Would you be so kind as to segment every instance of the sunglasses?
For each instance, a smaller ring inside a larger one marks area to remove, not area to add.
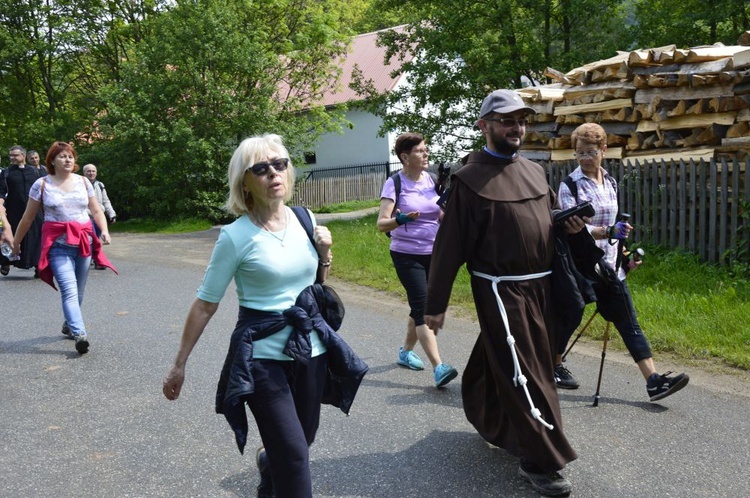
[[[260,162],[255,164],[247,169],[257,176],[263,176],[267,174],[272,165],[276,172],[282,172],[286,170],[288,166],[289,162],[289,158],[282,158],[267,162]]]
[[[482,120],[487,121],[496,122],[500,123],[503,127],[508,128],[514,127],[517,123],[519,127],[525,127],[527,124],[527,119],[523,118],[517,120],[513,118],[482,118]]]

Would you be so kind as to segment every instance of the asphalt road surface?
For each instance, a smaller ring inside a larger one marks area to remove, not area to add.
[[[91,352],[81,357],[60,331],[62,318],[59,294],[27,272],[13,269],[0,285],[0,496],[17,498],[68,497],[254,497],[258,478],[253,456],[260,439],[252,429],[245,456],[239,454],[228,424],[212,410],[215,387],[237,311],[236,297],[232,286],[189,361],[181,399],[170,403],[161,394],[161,383],[175,353],[186,313],[201,279],[217,230],[187,235],[116,235],[107,252],[121,273],[91,270],[83,311],[91,341]],[[347,306],[342,334],[371,367],[348,417],[332,407],[323,406],[321,427],[310,453],[315,497],[538,497],[518,476],[516,459],[484,442],[465,419],[460,394],[461,376],[442,390],[433,388],[431,371],[413,372],[395,365],[396,350],[402,341],[408,310],[402,299],[331,279]],[[575,347],[567,364],[583,385],[578,391],[560,391],[566,433],[580,456],[564,472],[573,484],[573,497],[750,497],[750,421],[750,377],[670,364],[657,354],[660,370],[689,371],[692,383],[679,394],[650,404],[638,369],[622,351],[608,351],[599,407],[591,407],[601,355],[598,342]],[[478,332],[473,320],[450,315],[438,339],[444,359],[462,371]]]

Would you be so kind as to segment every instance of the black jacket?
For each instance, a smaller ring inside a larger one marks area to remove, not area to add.
[[[240,307],[237,325],[233,333],[217,389],[215,405],[216,412],[224,415],[234,432],[239,450],[242,454],[247,439],[248,425],[244,404],[247,396],[254,392],[254,382],[252,376],[253,342],[267,337],[291,324],[294,328],[283,353],[304,364],[310,359],[312,350],[309,333],[315,328],[327,350],[328,360],[328,376],[324,390],[323,403],[335,406],[348,414],[359,386],[369,367],[354,352],[335,330],[341,322],[330,324],[324,318],[321,310],[335,323],[328,311],[338,305],[325,286],[314,284],[302,290],[294,305],[282,313],[261,311]]]
[[[556,334],[565,342],[580,324],[586,304],[596,301],[597,297],[593,285],[597,278],[595,269],[596,265],[601,259],[604,253],[595,243],[588,231],[584,229],[573,235],[569,235],[560,227],[556,227],[554,236],[555,242],[555,255],[553,261],[552,288],[555,314],[556,318]]]

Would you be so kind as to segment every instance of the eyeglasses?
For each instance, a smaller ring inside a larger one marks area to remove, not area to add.
[[[517,120],[513,118],[481,118],[485,121],[498,122],[504,127],[509,128],[513,127],[517,124],[520,127],[525,127],[527,124],[527,119],[523,118]]]
[[[588,158],[586,157],[592,158],[597,156],[601,151],[597,149],[590,151],[575,151],[574,153],[574,157],[579,158]]]
[[[273,166],[274,170],[278,172],[286,171],[289,163],[289,158],[281,158],[268,162],[260,162],[255,164],[247,169],[250,170],[257,176],[263,176],[267,174],[271,166]]]

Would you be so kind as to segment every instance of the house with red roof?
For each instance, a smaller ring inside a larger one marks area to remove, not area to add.
[[[383,123],[382,119],[366,111],[350,108],[346,114],[346,119],[352,124],[340,133],[329,133],[321,136],[315,149],[306,154],[306,165],[317,168],[332,168],[352,165],[393,162],[399,162],[392,152],[396,135],[389,132],[384,138],[377,135]],[[356,36],[352,41],[348,55],[341,63],[342,72],[339,83],[325,94],[322,102],[326,107],[341,104],[351,104],[362,99],[350,86],[355,69],[360,71],[365,81],[370,81],[379,92],[390,92],[406,82],[405,75],[391,77],[391,73],[403,63],[396,56],[385,62],[385,48],[377,46],[378,31]],[[402,30],[402,27],[388,29]]]

